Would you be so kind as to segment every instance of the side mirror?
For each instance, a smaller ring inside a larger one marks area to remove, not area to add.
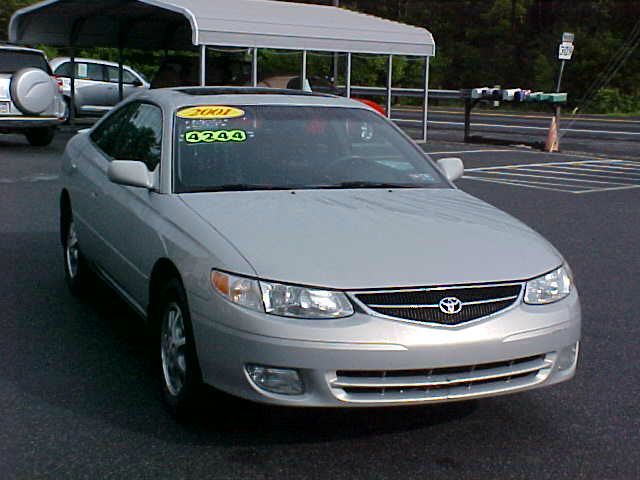
[[[149,172],[145,164],[139,161],[121,160],[114,160],[109,165],[107,174],[110,181],[121,185],[151,189],[156,188],[156,182],[153,173]]]
[[[140,79],[136,79],[132,81],[131,84],[132,85],[135,87],[142,87],[143,85],[142,81],[138,80]]]
[[[463,163],[461,159],[456,157],[452,157],[448,158],[443,158],[438,160],[437,164],[448,180],[452,182],[462,177],[464,173],[464,167]]]

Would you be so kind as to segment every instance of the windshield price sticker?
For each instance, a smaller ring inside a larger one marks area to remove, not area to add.
[[[210,105],[193,107],[183,109],[177,112],[177,116],[181,118],[201,120],[210,119],[228,119],[242,117],[246,114],[243,110],[235,107]]]
[[[243,130],[211,130],[197,131],[189,131],[185,133],[185,139],[187,143],[204,143],[227,142],[245,142],[247,139],[247,133]]]

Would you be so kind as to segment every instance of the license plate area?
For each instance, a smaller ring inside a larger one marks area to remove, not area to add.
[[[10,113],[10,102],[6,101],[0,101],[0,114],[6,114]]]

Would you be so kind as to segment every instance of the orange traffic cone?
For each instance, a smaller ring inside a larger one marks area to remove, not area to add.
[[[548,152],[555,152],[559,151],[558,129],[558,125],[555,116],[552,118],[547,138],[545,146],[545,150]]]

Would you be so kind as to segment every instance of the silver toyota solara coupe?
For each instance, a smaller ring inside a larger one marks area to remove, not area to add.
[[[64,157],[60,223],[66,277],[73,294],[88,293],[89,276],[96,274],[114,288],[156,331],[158,374],[168,406],[178,416],[188,411],[203,384],[257,402],[295,406],[383,406],[455,401],[522,391],[569,380],[576,370],[581,324],[580,304],[569,267],[561,255],[542,237],[512,217],[456,188],[451,182],[463,174],[462,162],[454,157],[434,162],[393,124],[363,104],[343,98],[295,91],[219,88],[180,88],[144,92],[121,104],[89,130],[79,133],[69,142]]]

